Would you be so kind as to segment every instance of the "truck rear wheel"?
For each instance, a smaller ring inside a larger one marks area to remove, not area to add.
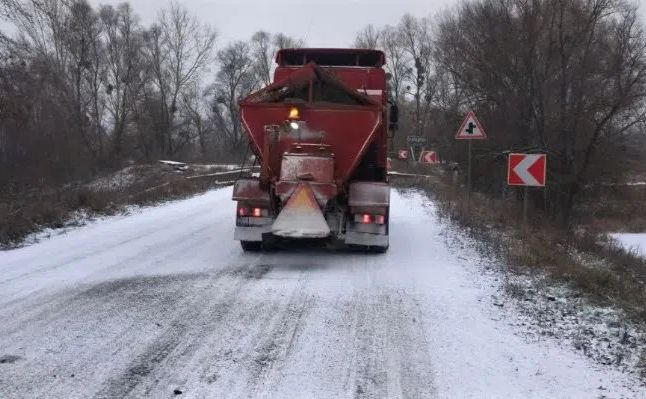
[[[244,252],[257,252],[262,250],[262,242],[254,241],[240,241],[241,246]]]
[[[369,247],[371,252],[379,254],[382,254],[387,252],[389,247],[387,246],[373,246]]]

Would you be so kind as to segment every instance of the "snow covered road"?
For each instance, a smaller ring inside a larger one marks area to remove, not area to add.
[[[338,253],[307,249],[246,255],[232,238],[235,208],[227,188],[126,216],[109,218],[25,248],[0,253],[0,398],[112,398],[133,397],[248,398],[596,398],[645,397],[633,381],[613,369],[597,367],[587,359],[549,340],[529,342],[515,330],[490,300],[496,289],[495,275],[483,274],[484,261],[464,242],[448,243],[447,228],[437,221],[433,206],[419,195],[392,193],[391,250],[385,255]]]

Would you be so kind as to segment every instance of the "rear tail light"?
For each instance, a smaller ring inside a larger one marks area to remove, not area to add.
[[[354,218],[355,223],[366,224],[373,224],[384,225],[386,221],[386,219],[385,215],[360,214],[356,214],[355,213]]]
[[[241,217],[267,217],[269,214],[267,209],[256,207],[251,208],[245,207],[242,207],[238,208],[238,216]]]
[[[372,221],[372,216],[369,214],[363,214],[362,217],[362,223],[365,224],[370,224]]]

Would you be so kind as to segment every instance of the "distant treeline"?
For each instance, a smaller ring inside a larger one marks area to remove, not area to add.
[[[278,48],[303,46],[302,41],[283,35],[258,31],[250,40],[218,45],[219,51],[214,51],[217,37],[215,28],[201,23],[177,2],[158,14],[151,26],[143,26],[129,5],[92,7],[85,0],[0,0],[0,17],[15,27],[15,34],[0,33],[0,185],[5,190],[19,190],[29,186],[56,185],[90,177],[105,170],[119,167],[128,162],[138,162],[164,158],[191,160],[232,160],[247,144],[242,136],[237,103],[240,98],[269,82],[274,53]]]

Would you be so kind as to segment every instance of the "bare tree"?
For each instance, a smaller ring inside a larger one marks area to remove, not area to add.
[[[408,14],[403,16],[397,28],[397,36],[402,50],[411,58],[413,65],[406,88],[406,92],[414,97],[415,103],[415,115],[416,131],[418,135],[423,135],[425,132],[424,126],[428,112],[433,93],[432,83],[430,82],[431,72],[431,38],[429,28],[430,23],[428,19],[422,18],[416,18]],[[421,107],[426,105],[425,110]]]
[[[380,40],[380,48],[385,51],[387,60],[386,67],[390,75],[390,84],[392,100],[396,103],[400,103],[400,97],[405,93],[405,82],[411,78],[412,70],[410,64],[411,59],[400,44],[398,37],[396,28],[388,25],[383,28]]]
[[[356,48],[375,49],[379,47],[380,42],[383,36],[382,32],[373,25],[371,24],[365,27],[364,29],[357,33],[354,44],[355,49]]]
[[[76,126],[87,148],[96,158],[100,158],[100,149],[102,145],[100,130],[93,126],[88,114],[94,115],[96,121],[100,121],[101,109],[99,101],[101,59],[103,50],[100,38],[102,32],[97,16],[93,9],[84,1],[72,2],[63,27],[65,33],[64,40],[65,50],[69,58],[67,69],[71,79],[69,79],[73,93],[72,111],[76,122]],[[90,138],[91,131],[100,133],[95,136]]]
[[[134,15],[131,7],[127,4],[121,4],[115,9],[111,6],[103,6],[100,11],[100,15],[106,38],[106,55],[105,92],[107,99],[107,105],[112,121],[112,150],[115,156],[119,156],[123,149],[123,142],[129,120],[133,111],[134,103],[147,81],[146,64],[143,59],[143,32],[138,22],[138,18]]]
[[[268,85],[271,81],[272,62],[275,51],[272,41],[272,37],[271,34],[264,31],[258,31],[251,37],[251,51],[254,58],[256,59],[255,68],[256,73],[259,79],[264,85]]]
[[[260,82],[264,85],[270,85],[273,68],[274,59],[278,50],[285,48],[295,48],[302,47],[305,43],[300,39],[295,39],[281,33],[273,35],[264,31],[258,31],[252,37],[250,43],[250,50],[251,54],[254,59],[254,69]]]
[[[169,10],[161,11],[158,23],[148,33],[148,47],[155,83],[159,92],[161,109],[161,121],[158,142],[159,150],[162,155],[173,155],[176,149],[174,145],[175,125],[175,120],[181,92],[189,86],[192,80],[197,79],[211,60],[212,50],[215,43],[216,33],[208,26],[203,25],[183,7],[176,3],[172,3]]]
[[[190,135],[197,137],[202,160],[207,160],[211,154],[210,151],[215,143],[215,133],[208,121],[208,109],[209,99],[203,92],[198,82],[194,82],[189,89],[183,92],[182,96],[181,107],[187,123],[187,128],[194,132]]]
[[[278,33],[273,36],[272,41],[276,49],[299,48],[304,47],[305,43],[302,39],[298,39],[290,37],[282,33]]]
[[[217,53],[217,59],[220,65],[220,69],[216,76],[216,82],[212,88],[213,94],[213,110],[216,121],[216,125],[227,148],[239,148],[242,142],[242,131],[238,101],[260,86],[254,71],[254,61],[251,56],[250,46],[245,42],[239,41],[231,44]]]

